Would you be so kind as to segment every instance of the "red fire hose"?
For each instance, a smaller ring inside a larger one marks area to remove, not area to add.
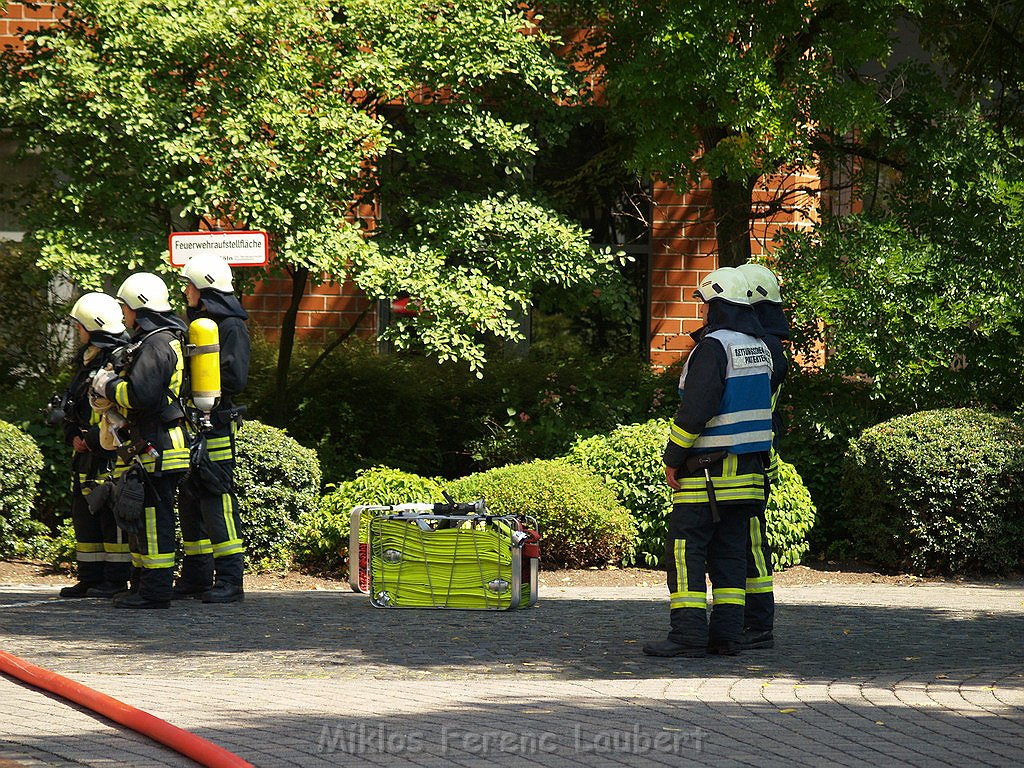
[[[4,651],[0,651],[0,672],[81,705],[111,720],[127,727],[164,745],[208,768],[254,768],[250,763],[220,747],[196,735],[170,724],[152,715],[48,670],[31,664]]]

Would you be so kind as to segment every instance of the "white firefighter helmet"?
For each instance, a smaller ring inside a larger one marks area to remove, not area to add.
[[[130,309],[135,310],[145,308],[157,312],[166,312],[171,310],[167,286],[161,278],[155,274],[141,272],[130,275],[121,285],[117,293],[117,299]]]
[[[782,300],[778,278],[772,270],[763,265],[755,263],[746,263],[736,268],[747,278],[751,294],[750,303],[755,304],[765,301],[775,304],[781,304]]]
[[[729,267],[721,267],[708,274],[700,283],[695,292],[696,296],[706,302],[714,300],[721,300],[732,304],[745,306],[749,305],[749,291],[747,279],[737,268]]]
[[[233,293],[232,274],[230,265],[222,258],[214,254],[198,254],[191,257],[182,268],[180,278],[191,283],[197,289],[211,288],[224,293]]]
[[[70,316],[84,327],[88,332],[103,331],[116,335],[124,332],[125,328],[120,307],[116,299],[106,294],[98,292],[91,292],[83,295],[76,301],[70,312]]]

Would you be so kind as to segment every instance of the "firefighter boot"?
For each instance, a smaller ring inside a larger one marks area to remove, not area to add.
[[[772,630],[759,630],[747,628],[743,632],[740,642],[740,646],[743,650],[758,649],[766,649],[774,647],[774,640]]]
[[[58,595],[62,598],[82,598],[91,596],[87,593],[98,585],[80,581],[73,585],[61,588]]]
[[[138,592],[126,592],[114,598],[113,603],[114,607],[128,609],[165,609],[170,607],[170,600],[150,600],[145,598]]]
[[[203,603],[220,604],[226,603],[241,602],[244,598],[244,591],[242,586],[225,582],[218,582],[210,590],[203,594],[201,599]]]
[[[706,648],[702,646],[696,646],[680,644],[668,639],[662,641],[647,643],[643,646],[643,653],[650,656],[665,657],[674,657],[678,656],[690,658],[700,658],[706,656]]]
[[[125,582],[117,583],[104,581],[103,583],[89,587],[87,594],[88,597],[102,598],[112,598],[119,594],[126,591],[127,587]]]

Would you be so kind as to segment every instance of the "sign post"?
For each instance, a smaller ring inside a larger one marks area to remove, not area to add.
[[[210,253],[221,257],[233,267],[254,266],[266,266],[269,256],[269,239],[267,233],[262,231],[206,231],[202,232],[176,232],[169,235],[168,248],[171,266],[179,268],[185,265],[190,257],[199,253]]]

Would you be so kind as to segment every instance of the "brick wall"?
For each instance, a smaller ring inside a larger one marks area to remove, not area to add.
[[[28,32],[35,31],[45,24],[53,21],[57,14],[57,10],[53,4],[45,3],[38,3],[38,9],[34,9],[19,3],[7,3],[6,8],[0,7],[0,47],[20,47],[20,41],[15,35],[21,30]]]
[[[317,343],[330,341],[336,333],[346,331],[357,321],[364,310],[370,309],[358,324],[357,336],[370,339],[376,332],[376,314],[370,300],[350,280],[342,283],[328,283],[313,287],[308,286],[299,308],[299,313],[296,319],[296,335],[298,339]],[[292,283],[288,278],[275,278],[262,281],[257,285],[253,294],[244,297],[242,302],[253,322],[260,327],[268,338],[275,339],[279,336],[282,320],[291,300]]]
[[[700,327],[699,300],[693,298],[693,292],[703,277],[718,267],[716,233],[711,207],[711,187],[709,179],[704,179],[697,188],[683,194],[677,193],[663,183],[655,183],[653,191],[651,254],[650,360],[655,366],[666,367],[682,360],[694,344],[688,334]],[[805,190],[817,189],[818,179],[811,175],[791,175],[784,178],[768,179],[754,194],[754,204],[775,199],[780,191],[786,193],[786,208],[767,218],[754,220],[751,234],[753,255],[770,253],[773,239],[780,228],[811,227],[816,209],[814,196]]]

